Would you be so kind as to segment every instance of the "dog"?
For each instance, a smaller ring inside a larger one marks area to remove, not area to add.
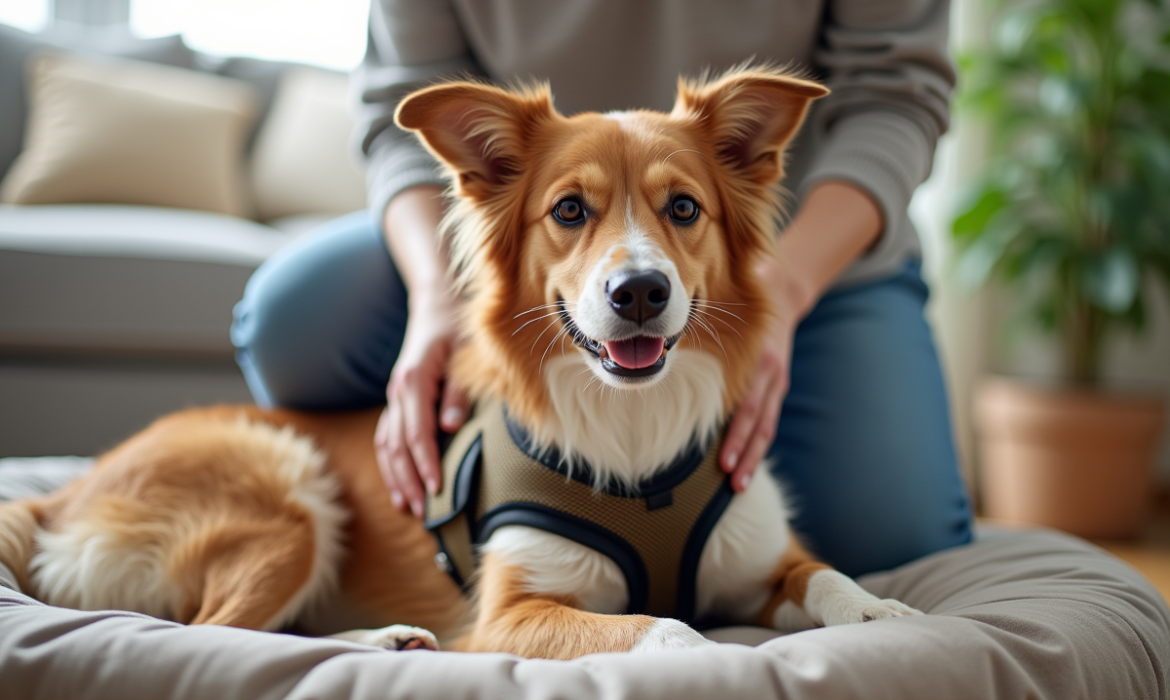
[[[236,406],[189,410],[163,418],[99,459],[93,472],[53,494],[0,507],[0,559],[14,570],[22,587],[47,603],[82,609],[119,608],[193,624],[221,624],[253,629],[316,628],[324,618],[372,620],[383,627],[339,632],[339,638],[396,650],[443,647],[563,659],[600,652],[688,648],[710,643],[687,622],[707,620],[758,624],[786,631],[920,614],[899,601],[879,599],[808,553],[791,531],[784,492],[765,467],[735,496],[714,461],[723,426],[749,386],[769,313],[767,294],[752,266],[773,249],[785,150],[823,86],[781,69],[746,65],[717,76],[680,81],[674,110],[559,115],[546,84],[512,89],[465,81],[437,84],[406,96],[395,113],[398,126],[415,133],[444,166],[452,184],[452,205],[444,225],[458,287],[465,301],[466,338],[453,357],[449,377],[476,399],[476,414],[446,450],[444,490],[429,502],[427,528],[392,507],[377,472],[371,444],[377,413],[314,414]],[[556,504],[573,498],[579,513]],[[538,480],[546,491],[527,493]]]

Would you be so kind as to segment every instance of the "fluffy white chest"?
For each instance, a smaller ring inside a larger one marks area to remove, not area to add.
[[[746,491],[734,498],[711,534],[702,552],[698,571],[696,611],[698,617],[713,616],[747,623],[764,606],[770,594],[768,579],[789,544],[787,512],[781,490],[765,469],[761,468]],[[589,611],[613,614],[626,613],[628,595],[625,577],[612,559],[592,549],[555,534],[524,526],[506,526],[496,531],[485,545],[485,551],[493,552],[507,563],[525,570],[527,589],[535,593],[574,596]]]
[[[671,462],[693,435],[712,435],[721,417],[723,379],[720,364],[706,353],[682,350],[671,353],[669,374],[641,397],[622,395],[620,390],[591,381],[579,357],[556,358],[545,370],[557,417],[537,438],[556,447],[565,458],[588,461],[599,480],[617,479],[633,485]],[[734,497],[706,542],[698,565],[696,613],[700,617],[711,614],[744,622],[763,607],[769,595],[768,579],[789,544],[788,511],[780,487],[762,467],[746,491]],[[602,613],[624,613],[629,599],[625,578],[617,564],[603,554],[555,534],[523,526],[507,526],[496,531],[483,548],[527,572],[527,587],[534,593],[575,596],[587,610]]]

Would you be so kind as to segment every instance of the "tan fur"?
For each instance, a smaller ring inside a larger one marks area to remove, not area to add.
[[[468,636],[456,642],[455,648],[465,651],[491,651],[511,653],[530,658],[571,659],[600,651],[629,651],[657,619],[643,615],[604,615],[581,610],[578,601],[569,596],[544,596],[531,593],[525,589],[525,572],[502,562],[497,554],[489,553],[479,568],[477,587],[479,612],[476,624]]]
[[[341,480],[343,501],[351,514],[346,533],[348,555],[340,570],[341,588],[354,605],[377,622],[413,624],[449,634],[457,632],[466,619],[466,604],[454,583],[432,565],[434,542],[415,520],[391,507],[375,465],[371,438],[377,412],[317,415],[261,410],[249,407],[217,407],[191,410],[164,418],[102,457],[91,473],[46,498],[14,503],[0,509],[0,559],[18,572],[27,572],[38,513],[41,529],[51,532],[80,524],[134,550],[161,546],[169,553],[170,575],[183,594],[183,601],[169,617],[194,624],[223,624],[260,630],[289,600],[307,578],[314,541],[304,509],[275,497],[282,492],[274,474],[248,457],[247,448],[224,437],[242,417],[280,427],[288,425],[309,436],[329,455],[329,467]],[[26,573],[19,583],[40,598]]]
[[[401,104],[397,117],[402,127],[419,131],[428,147],[449,166],[458,197],[447,223],[453,257],[468,295],[468,340],[453,359],[452,377],[477,397],[506,396],[511,410],[539,433],[551,409],[545,384],[531,366],[555,335],[557,320],[525,326],[519,314],[562,297],[571,304],[593,262],[624,233],[626,207],[659,247],[678,265],[690,298],[734,305],[736,317],[717,313],[704,330],[685,337],[679,347],[714,346],[725,365],[725,410],[736,406],[747,386],[770,309],[752,266],[762,252],[772,250],[776,201],[769,189],[783,176],[783,151],[813,99],[827,93],[823,87],[777,70],[740,69],[707,81],[682,82],[672,115],[644,111],[630,113],[633,130],[593,112],[565,118],[555,111],[547,85],[528,88],[515,95],[487,85],[440,85],[417,92]],[[580,194],[596,209],[596,223],[567,234],[547,216],[557,198],[569,192]],[[672,190],[695,195],[706,216],[682,234],[663,220],[660,212]],[[473,124],[470,146],[458,136]],[[564,335],[553,351],[565,351]]]
[[[785,602],[789,601],[799,606],[803,606],[807,592],[809,578],[818,571],[832,568],[826,564],[816,561],[793,536],[791,544],[777,565],[770,579],[773,590],[773,594],[756,619],[757,624],[770,628],[776,610]]]
[[[0,562],[7,564],[15,576],[17,584],[23,589],[29,589],[28,572],[28,563],[32,557],[38,523],[38,518],[34,504],[25,501],[0,505]]]
[[[584,114],[566,118],[555,111],[547,85],[510,92],[486,85],[459,83],[429,87],[403,100],[396,117],[448,166],[456,199],[445,227],[467,305],[467,341],[453,358],[452,378],[478,398],[501,397],[520,421],[539,431],[552,410],[548,387],[534,365],[543,351],[576,352],[559,332],[559,318],[525,326],[524,312],[562,300],[572,304],[597,261],[634,226],[676,265],[688,299],[727,305],[735,313],[715,314],[686,333],[679,346],[709,353],[722,363],[725,413],[738,404],[750,381],[770,309],[752,265],[772,248],[776,198],[770,190],[783,175],[783,152],[813,99],[826,93],[823,87],[771,68],[741,68],[715,78],[682,83],[671,115],[642,111],[613,116]],[[166,416],[101,458],[93,472],[53,495],[0,508],[0,557],[33,592],[37,536],[100,534],[115,550],[160,552],[179,601],[166,614],[184,622],[258,628],[271,624],[303,591],[314,565],[313,515],[288,497],[278,469],[266,464],[264,441],[249,439],[247,425],[287,427],[312,440],[340,485],[339,501],[349,513],[339,580],[342,596],[377,623],[417,625],[449,638],[471,624],[457,648],[566,659],[600,651],[630,651],[657,621],[649,616],[588,613],[572,596],[539,595],[526,588],[526,572],[489,553],[478,572],[475,615],[449,577],[432,565],[436,545],[416,520],[392,507],[375,464],[372,442],[378,411],[316,414],[216,406]],[[759,618],[767,624],[781,602],[803,603],[811,574],[826,568],[794,544],[777,565],[771,584],[775,592]],[[585,225],[570,231],[551,222],[549,211],[567,193],[581,198],[592,212]],[[691,227],[673,225],[662,212],[679,191],[696,199],[704,215]]]

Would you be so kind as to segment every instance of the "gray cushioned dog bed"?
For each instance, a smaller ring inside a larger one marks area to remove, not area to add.
[[[1087,543],[1054,532],[982,530],[972,545],[943,552],[889,572],[862,577],[861,585],[880,596],[898,598],[930,615],[822,629],[772,639],[754,647],[736,644],[672,652],[597,655],[569,662],[519,659],[511,656],[418,652],[388,653],[339,642],[214,627],[185,627],[130,613],[71,611],[42,605],[18,592],[10,572],[0,566],[0,697],[24,700],[74,698],[121,700],[135,698],[227,700],[369,698],[555,698],[588,700],[606,698],[748,698],[910,700],[918,698],[1166,699],[1170,662],[1170,611],[1152,586],[1125,564]],[[0,460],[0,500],[52,488],[86,469],[85,461]],[[749,639],[753,631],[732,631],[719,635]]]

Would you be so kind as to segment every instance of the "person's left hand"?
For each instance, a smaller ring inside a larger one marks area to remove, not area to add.
[[[804,309],[803,290],[795,279],[776,258],[770,256],[756,269],[772,298],[773,312],[763,343],[762,351],[747,393],[733,415],[720,454],[720,467],[731,474],[732,489],[740,493],[746,488],[772,442],[777,428],[782,403],[789,387],[793,335]]]

